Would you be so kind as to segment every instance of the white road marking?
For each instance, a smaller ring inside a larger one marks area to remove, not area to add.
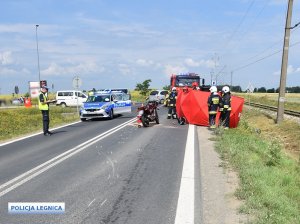
[[[89,204],[88,207],[90,207],[90,206],[96,199],[97,198],[93,199]]]
[[[101,208],[105,203],[107,200],[106,198],[100,205]]]
[[[34,134],[33,134],[25,136],[26,137],[22,137],[11,141],[5,142],[1,144],[0,143],[0,147],[5,145],[9,144],[22,140],[35,136],[42,134],[43,134],[43,132],[39,132]],[[65,127],[79,123],[81,123],[81,121],[77,121],[77,122],[72,123],[61,126],[51,129],[52,130],[50,131],[55,130]]]
[[[0,193],[0,197],[20,186],[25,183],[44,172],[51,168],[67,159],[80,152],[97,142],[110,135],[127,126],[127,124],[131,123],[136,119],[134,118],[107,131],[81,144],[55,157],[36,167],[28,171],[9,181],[1,185],[0,184],[0,189],[6,188],[7,189],[1,191]]]
[[[195,125],[189,125],[189,127],[185,151],[184,162],[183,166],[182,175],[178,200],[176,213],[175,224],[194,224],[194,196],[195,192],[194,185],[195,180],[194,179],[194,143]]]

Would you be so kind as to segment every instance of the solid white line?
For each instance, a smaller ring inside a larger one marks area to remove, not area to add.
[[[51,168],[67,159],[87,148],[93,144],[114,133],[123,128],[127,126],[127,124],[134,122],[137,118],[134,118],[105,132],[79,145],[57,156],[38,166],[28,171],[9,181],[1,185],[0,188],[1,189],[13,184],[13,185],[0,192],[0,197],[4,195],[14,189],[18,187],[32,179],[37,176]]]
[[[0,147],[5,145],[9,144],[22,140],[35,136],[42,134],[43,134],[43,132],[40,132],[26,136],[13,140],[0,144]],[[61,126],[51,129],[52,130],[50,131],[55,130],[65,127],[75,124],[79,123],[82,121],[78,121],[76,122],[75,122]]]
[[[187,138],[183,168],[180,188],[178,200],[176,213],[175,224],[193,224],[194,222],[194,166],[194,143],[195,125],[189,125],[189,128]]]

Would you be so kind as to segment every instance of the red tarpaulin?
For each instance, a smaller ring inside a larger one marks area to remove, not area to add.
[[[208,117],[208,107],[207,102],[210,92],[206,92],[197,90],[193,90],[189,89],[188,92],[183,92],[183,90],[179,88],[176,106],[177,113],[179,118],[184,116],[188,123],[203,126],[209,126]],[[240,117],[244,103],[244,99],[236,96],[231,96],[231,106],[232,108],[230,116],[230,127],[233,128],[237,127]],[[216,122],[218,124],[220,112],[218,112]]]

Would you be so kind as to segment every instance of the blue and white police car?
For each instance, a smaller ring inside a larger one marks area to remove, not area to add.
[[[95,92],[93,95],[89,96],[86,101],[80,109],[80,117],[81,121],[85,121],[89,119],[98,118],[106,118],[113,119],[114,115],[126,113],[131,113],[131,109],[132,103],[130,97],[130,95],[120,91],[105,90],[103,91]]]

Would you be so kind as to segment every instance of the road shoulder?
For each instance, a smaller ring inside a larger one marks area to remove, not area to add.
[[[201,127],[197,126],[197,132],[199,144],[200,164],[200,171],[202,191],[202,207],[203,215],[202,219],[205,224],[216,223],[245,223],[247,218],[243,215],[238,213],[238,210],[242,202],[235,198],[234,193],[238,186],[239,181],[236,173],[229,169],[225,169],[221,166],[223,161],[219,158],[219,154],[214,150],[214,141],[211,140],[213,133],[206,127]]]

